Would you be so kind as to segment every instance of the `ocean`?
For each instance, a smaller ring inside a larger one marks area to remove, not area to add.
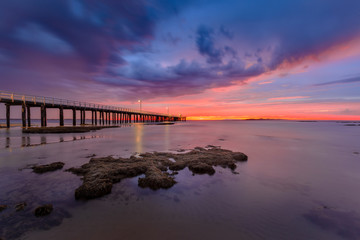
[[[56,134],[23,134],[20,127],[0,130],[0,204],[9,206],[0,213],[0,238],[7,239],[168,239],[275,239],[307,239],[360,239],[360,123],[349,126],[347,122],[325,121],[309,122],[270,120],[246,121],[196,121],[178,122],[173,125],[158,125],[134,124],[84,133]],[[215,175],[194,175],[186,168],[174,177],[178,183],[168,189],[153,190],[138,187],[138,177],[130,178],[114,184],[111,194],[92,200],[75,200],[74,190],[82,184],[82,178],[64,170],[87,163],[91,156],[102,157],[111,155],[115,157],[129,157],[138,153],[153,152],[178,152],[208,145],[219,146],[224,149],[243,152],[248,156],[248,162],[238,162],[235,174],[228,168],[215,167]],[[29,165],[50,163],[59,161],[66,163],[64,169],[39,175],[32,172]],[[48,203],[53,204],[54,210],[50,215],[43,217],[34,217],[34,210],[37,206]],[[26,207],[20,211],[15,211],[15,205],[26,201]],[[57,121],[50,121],[48,125],[56,125]]]

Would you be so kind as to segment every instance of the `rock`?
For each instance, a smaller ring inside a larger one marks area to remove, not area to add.
[[[191,163],[188,167],[190,171],[191,171],[195,174],[206,174],[213,175],[215,173],[215,169],[211,166],[205,163],[201,162],[194,162],[196,163]]]
[[[243,154],[245,153],[238,152],[235,152],[233,153],[232,154],[233,159],[235,159],[237,161],[242,161],[240,162],[247,161],[248,159],[247,155]]]
[[[24,209],[27,205],[27,203],[25,202],[24,202],[17,204],[15,207],[16,211],[20,211]]]
[[[145,174],[145,177],[138,178],[138,186],[145,188],[150,188],[154,190],[162,188],[170,188],[176,183],[174,176],[178,171],[187,167],[195,174],[207,174],[211,175],[215,173],[214,166],[220,166],[231,169],[233,173],[237,162],[248,160],[245,154],[222,149],[217,146],[207,146],[206,148],[196,147],[195,149],[185,153],[164,153],[158,152],[144,153],[128,158],[114,158],[110,156],[101,158],[91,158],[89,162],[78,168],[71,168],[66,170],[83,177],[83,184],[75,190],[75,199],[90,199],[100,197],[110,193],[113,184],[119,182],[123,179],[137,176]],[[169,168],[174,173],[168,173]]]
[[[0,212],[1,212],[7,208],[7,205],[0,205]]]
[[[86,182],[80,186],[80,187],[75,190],[75,198],[78,199],[91,199],[103,196],[104,195],[111,193],[112,187],[112,182],[108,179],[100,179],[98,180],[91,181]]]
[[[54,162],[54,163],[42,165],[38,165],[33,167],[32,166],[33,172],[38,173],[43,173],[51,171],[56,171],[54,170],[62,169],[64,165],[64,163],[62,162]]]
[[[53,205],[51,204],[47,204],[40,206],[35,209],[34,213],[36,217],[39,217],[49,215],[53,210]]]
[[[143,188],[148,187],[154,190],[156,190],[162,188],[166,189],[172,187],[176,182],[173,177],[168,176],[168,174],[163,172],[159,169],[155,167],[149,167],[145,174],[145,178],[139,178],[138,181],[138,185]]]

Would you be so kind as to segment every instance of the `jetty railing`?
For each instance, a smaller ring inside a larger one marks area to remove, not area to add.
[[[28,95],[9,92],[4,91],[0,91],[0,101],[5,100],[9,100],[13,102],[13,103],[21,101],[25,103],[28,102],[32,102],[36,105],[37,104],[46,104],[55,106],[56,105],[65,105],[71,107],[98,108],[96,109],[110,110],[128,112],[132,113],[153,114],[166,116],[170,117],[174,115],[168,114],[164,114],[148,111],[138,110],[130,108],[112,106],[108,105],[97,104],[79,101],[70,100],[50,97],[32,95]]]

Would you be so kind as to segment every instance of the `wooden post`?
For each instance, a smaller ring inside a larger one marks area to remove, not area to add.
[[[81,110],[80,114],[81,112],[81,125],[85,124],[84,123],[84,110]]]
[[[45,127],[45,106],[43,105],[41,105],[41,127]]]
[[[62,105],[59,109],[59,113],[60,117],[59,115],[60,121],[60,126],[64,126],[64,119],[63,112],[63,108]]]
[[[41,105],[40,110],[40,116],[41,114],[40,119],[41,123],[41,127],[44,127],[44,119],[43,121],[44,118],[43,105]]]
[[[28,127],[31,127],[31,117],[30,106],[27,106],[27,117]]]
[[[47,125],[47,110],[45,104],[44,106],[44,122],[45,128]]]
[[[10,126],[10,105],[8,104],[6,104],[6,127],[9,128]]]
[[[85,126],[86,120],[86,112],[84,108],[83,113],[83,123]]]
[[[73,126],[76,126],[76,109],[74,108],[72,109],[73,113]]]
[[[93,110],[91,111],[92,115],[92,125],[94,125],[94,111]]]
[[[6,104],[6,124],[7,128],[10,128],[10,105],[8,104]]]
[[[24,104],[22,104],[22,127],[24,127],[25,129],[26,125],[26,105]]]
[[[97,125],[97,111],[95,109],[94,113],[94,117],[95,125]]]

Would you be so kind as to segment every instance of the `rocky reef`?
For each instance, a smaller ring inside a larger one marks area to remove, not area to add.
[[[81,186],[75,190],[75,199],[90,199],[99,197],[111,193],[112,185],[124,179],[141,175],[145,176],[138,179],[138,186],[145,188],[149,188],[155,190],[162,188],[169,188],[176,184],[175,177],[176,172],[187,167],[194,174],[207,174],[211,175],[215,173],[214,166],[220,166],[226,168],[230,168],[233,172],[236,167],[236,162],[247,161],[247,156],[240,152],[235,152],[218,147],[212,146],[208,146],[205,148],[197,147],[189,152],[183,153],[166,153],[158,152],[144,153],[137,156],[132,156],[129,158],[114,158],[110,156],[101,158],[91,158],[89,162],[78,168],[71,168],[66,170],[83,177],[83,182]]]
[[[51,204],[47,204],[40,206],[36,208],[34,212],[35,216],[39,217],[49,215],[53,210],[53,205]]]
[[[38,173],[43,173],[51,171],[55,171],[63,168],[64,164],[63,162],[54,162],[54,163],[42,165],[36,165],[32,167],[33,171],[33,172]]]

